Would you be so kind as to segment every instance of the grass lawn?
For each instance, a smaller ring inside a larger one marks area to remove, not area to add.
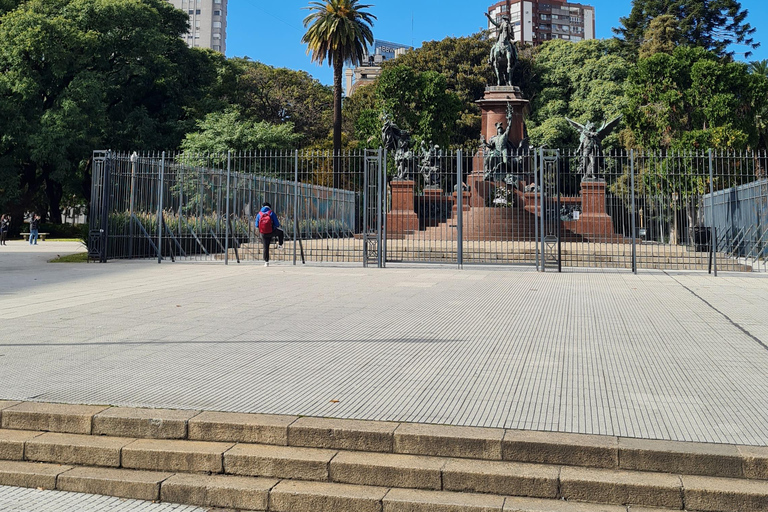
[[[87,252],[82,252],[80,253],[72,254],[58,257],[49,261],[51,263],[83,263],[87,262]]]

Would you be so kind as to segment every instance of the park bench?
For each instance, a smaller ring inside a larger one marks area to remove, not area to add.
[[[38,233],[39,239],[41,241],[45,241],[46,237],[47,235],[48,237],[49,233]],[[21,233],[24,238],[25,241],[29,241],[30,233]]]

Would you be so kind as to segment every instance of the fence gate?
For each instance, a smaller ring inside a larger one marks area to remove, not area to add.
[[[107,261],[108,226],[108,215],[110,204],[110,180],[111,174],[110,153],[106,151],[96,151],[93,156],[91,202],[89,220],[88,253],[89,258],[99,261],[103,263]]]
[[[540,217],[541,227],[539,232],[540,240],[540,251],[541,271],[545,271],[549,268],[556,269],[559,273],[562,269],[561,253],[560,182],[560,155],[558,150],[541,149],[539,161],[539,180],[541,204],[541,213]]]
[[[374,265],[383,268],[385,259],[383,239],[384,199],[385,186],[381,150],[366,150],[364,161],[363,214],[363,267]]]

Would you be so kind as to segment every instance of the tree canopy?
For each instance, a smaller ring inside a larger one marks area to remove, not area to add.
[[[3,135],[0,159],[20,169],[15,182],[17,191],[2,190],[3,203],[45,206],[51,219],[58,222],[62,195],[69,192],[88,197],[91,182],[84,164],[93,149],[100,147],[125,148],[132,145],[148,149],[175,146],[194,123],[193,114],[207,98],[202,89],[216,81],[217,73],[211,62],[224,59],[212,53],[189,50],[179,36],[187,31],[188,17],[163,0],[28,0],[0,18],[0,131]]]
[[[643,43],[653,20],[659,16],[668,15],[675,19],[680,33],[680,40],[692,46],[699,46],[720,55],[733,55],[733,51],[728,48],[732,43],[747,46],[746,57],[750,55],[750,50],[758,47],[759,43],[754,41],[755,28],[745,21],[749,12],[743,9],[737,0],[633,0],[631,13],[627,16],[620,18],[621,26],[613,29],[615,33],[636,49]]]
[[[676,149],[738,149],[755,148],[760,140],[755,118],[765,107],[768,97],[768,79],[763,75],[749,72],[747,64],[720,61],[716,55],[701,48],[679,46],[672,54],[660,53],[639,61],[630,74],[627,84],[627,104],[625,110],[625,121],[632,134],[631,145],[651,149],[671,148]]]
[[[598,123],[618,116],[624,107],[624,83],[627,77],[629,66],[621,51],[619,43],[612,40],[589,40],[575,43],[559,40],[542,44],[534,55],[533,69],[535,77],[531,86],[533,98],[529,120],[529,133],[532,145],[545,145],[549,147],[575,147],[579,141],[575,133],[564,118],[568,117],[582,123],[589,121]],[[617,134],[611,134],[604,144],[608,147],[617,144]]]

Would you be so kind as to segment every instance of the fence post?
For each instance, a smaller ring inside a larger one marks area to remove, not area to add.
[[[298,230],[299,225],[298,220],[298,208],[299,204],[298,195],[299,171],[299,154],[298,150],[294,150],[294,201],[293,224],[293,266],[297,265],[297,252]]]
[[[136,170],[135,168],[138,157],[137,153],[133,152],[130,157],[131,169],[130,203],[129,210],[129,253],[128,258],[133,259],[134,233],[134,217],[135,199],[136,177]]]
[[[534,193],[534,223],[535,231],[534,244],[536,256],[536,271],[542,271],[538,244],[539,238],[539,221],[535,214],[541,215],[541,211],[539,207],[540,201],[539,203],[538,171],[538,154],[534,148],[533,153],[533,157]]]
[[[632,272],[636,275],[638,272],[637,264],[636,239],[636,198],[635,181],[634,158],[634,148],[630,152],[631,191],[631,225],[632,247]]]
[[[710,237],[710,249],[712,256],[714,275],[717,278],[717,236],[715,222],[715,218],[714,186],[714,170],[712,149],[709,149],[709,166],[710,188],[710,230],[711,228]]]
[[[456,187],[457,223],[457,260],[459,269],[463,269],[463,178],[462,159],[463,153],[460,148],[457,152],[457,183]]]
[[[384,264],[382,249],[383,241],[383,217],[382,213],[383,205],[383,198],[384,190],[382,176],[382,148],[380,147],[377,154],[377,197],[376,201],[377,217],[377,268],[383,268]]]
[[[225,265],[228,265],[229,237],[230,238],[229,222],[230,206],[230,187],[231,165],[231,151],[228,151],[227,156],[227,178],[226,187],[225,230],[225,258],[224,256]]]
[[[163,196],[164,178],[165,156],[164,150],[161,154],[161,159],[159,172],[158,203],[158,215],[157,222],[158,226],[157,229],[158,243],[157,247],[158,259],[158,264],[160,264],[162,259],[162,233],[164,220],[163,219]]]
[[[109,232],[108,234],[109,221],[109,216],[111,188],[110,177],[111,179],[113,153],[108,150],[103,166],[102,187],[101,208],[100,231],[100,263],[107,263]]]
[[[388,155],[386,147],[383,150],[382,164],[383,168],[382,175],[382,187],[383,191],[382,206],[384,212],[382,224],[382,245],[380,248],[382,255],[382,267],[386,269],[387,255],[387,214],[386,216],[388,205],[387,178],[387,169]]]
[[[544,172],[543,149],[539,149],[539,182],[540,192],[539,190],[540,203],[541,237],[540,241],[541,255],[541,272],[546,272],[546,256],[545,237],[546,225],[544,199]]]

